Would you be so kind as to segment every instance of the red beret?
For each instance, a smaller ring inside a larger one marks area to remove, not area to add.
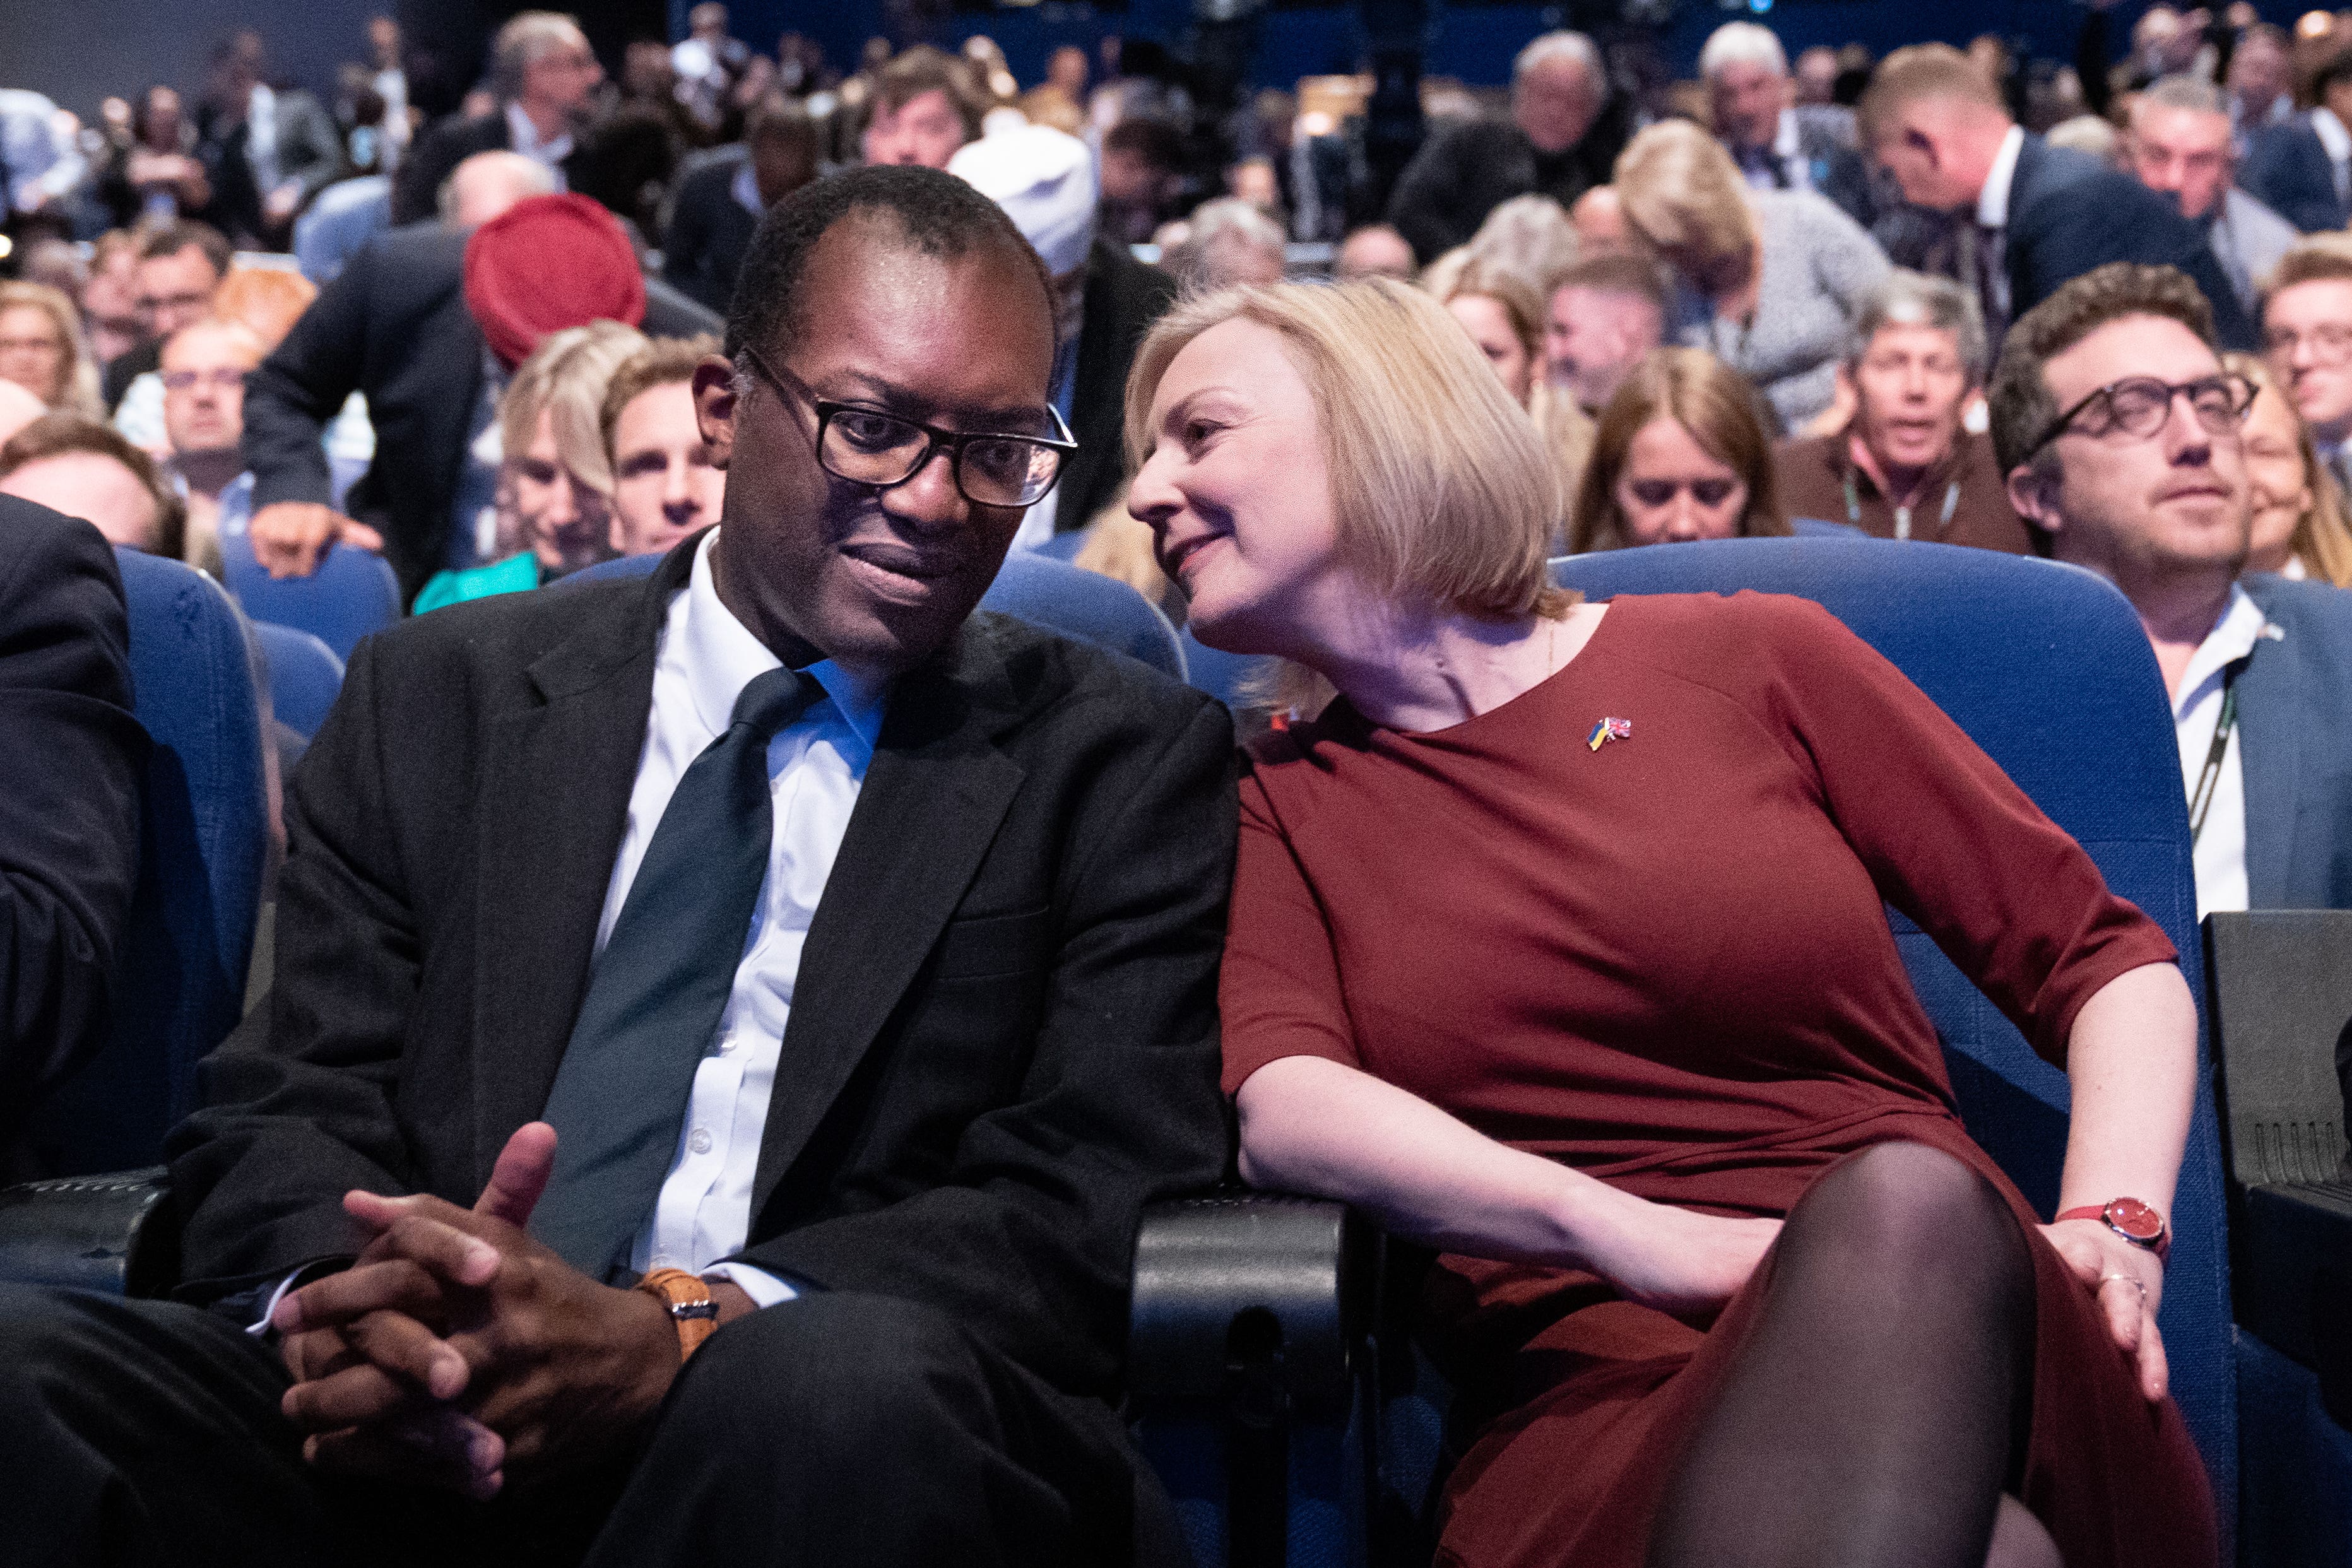
[[[630,241],[617,220],[604,206],[580,194],[560,193],[527,197],[476,230],[467,244],[464,263],[464,292],[467,308],[497,357],[510,369],[528,358],[546,336],[597,319],[610,319],[634,327],[642,324],[646,302],[645,282]]]

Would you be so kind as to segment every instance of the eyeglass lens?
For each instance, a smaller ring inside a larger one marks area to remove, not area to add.
[[[1633,481],[1628,486],[1637,501],[1646,507],[1664,507],[1682,490],[1687,489],[1696,502],[1702,507],[1713,507],[1722,505],[1733,492],[1738,481],[1725,478],[1708,478],[1696,480],[1648,479]]]
[[[931,440],[922,426],[877,411],[837,407],[828,420],[821,454],[828,470],[853,482],[886,487],[907,480],[929,454]],[[968,498],[980,505],[1021,506],[1035,502],[1051,486],[1058,471],[1060,453],[1022,437],[989,435],[966,439],[960,444],[956,477]]]
[[[2243,396],[2243,383],[2232,376],[2207,378],[2175,388],[2151,378],[2132,378],[2107,388],[2106,403],[2110,425],[2136,437],[2152,436],[2163,426],[2175,393],[2185,394],[2201,428],[2210,434],[2228,434],[2238,428],[2249,400]]]

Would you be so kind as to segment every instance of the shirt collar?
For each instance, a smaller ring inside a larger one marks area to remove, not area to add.
[[[1780,115],[1770,151],[1776,159],[1784,160],[1796,157],[1801,153],[1801,146],[1798,120],[1793,107],[1784,107]]]
[[[509,131],[511,149],[541,162],[552,164],[570,155],[574,142],[570,133],[561,131],[553,137],[542,141],[528,115],[518,101],[509,101],[505,107],[505,115]]]
[[[2179,686],[2181,709],[2195,700],[2198,693],[2223,667],[2251,653],[2268,629],[2265,615],[2242,586],[2233,584],[2227,607],[2205,639],[2193,653]]]
[[[1988,172],[1979,201],[1976,220],[1980,226],[1994,229],[2005,229],[2015,172],[2026,133],[2021,126],[2012,125],[2004,137]]]
[[[709,557],[719,533],[716,528],[698,546],[689,580],[688,612],[681,632],[686,677],[698,716],[715,736],[727,730],[738,698],[753,677],[782,666],[782,661],[741,623],[719,597]],[[857,678],[828,658],[807,668],[867,753],[858,763],[868,763],[877,743],[888,695],[888,682]]]
[[[2341,163],[2352,155],[2352,133],[2332,111],[2323,106],[2311,110],[2310,126],[2331,161]]]
[[[730,187],[733,200],[756,217],[763,215],[765,210],[758,188],[755,171],[751,158],[747,155],[739,166]]]

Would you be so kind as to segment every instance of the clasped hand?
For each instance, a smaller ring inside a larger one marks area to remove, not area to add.
[[[589,1462],[616,1448],[650,1417],[679,1369],[677,1340],[661,1304],[641,1291],[611,1288],[581,1273],[523,1230],[551,1171],[556,1134],[536,1122],[510,1138],[480,1199],[470,1211],[432,1196],[391,1198],[355,1190],[345,1197],[345,1209],[375,1234],[352,1268],[286,1293],[272,1314],[294,1384],[282,1399],[283,1414],[306,1435],[305,1458],[325,1470],[437,1486],[483,1500],[498,1493],[511,1469],[544,1472]]]

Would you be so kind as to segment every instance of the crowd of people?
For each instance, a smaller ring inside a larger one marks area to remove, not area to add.
[[[1498,94],[1424,83],[1425,136],[1388,179],[1368,150],[1366,78],[1318,78],[1221,106],[1151,45],[1061,49],[1025,89],[993,47],[874,48],[845,76],[795,34],[760,54],[704,3],[682,41],[631,45],[613,82],[573,17],[524,11],[499,28],[479,85],[454,84],[381,17],[328,101],[272,78],[257,37],[221,46],[194,113],[162,86],[81,127],[32,90],[0,91],[0,183],[18,277],[0,285],[0,495],[86,520],[116,547],[298,579],[344,549],[388,561],[410,619],[365,644],[286,796],[271,992],[211,1062],[207,1105],[173,1142],[187,1239],[184,1301],[99,1309],[0,1289],[0,1431],[79,1561],[446,1549],[767,1561],[1174,1561],[1175,1526],[1111,1406],[1136,1213],[1220,1175],[1345,1199],[1439,1258],[1425,1320],[1466,1393],[1439,1518],[1451,1563],[1717,1563],[1769,1538],[1778,1560],[1832,1561],[1863,1540],[1954,1565],[2210,1563],[2217,1526],[2154,1326],[2196,1062],[2197,1011],[2164,936],[1918,692],[1826,615],[1789,600],[1575,601],[1549,575],[1559,556],[1792,535],[1943,544],[2070,562],[2112,583],[2144,627],[2178,742],[2200,911],[2352,905],[2352,20],[2147,9],[2116,65],[2096,7],[2072,63],[2018,60],[1999,41],[1789,53],[1756,21],[1718,27],[1686,82],[1574,31],[1529,40]],[[2038,1216],[1969,1136],[1883,916],[1887,901],[1931,934],[2075,1087],[2062,1213]],[[973,608],[1009,551],[1043,550],[1131,586],[1204,644],[1279,667],[1238,712]],[[73,920],[129,905],[121,857],[94,857]],[[69,1394],[36,1374],[59,1358],[102,1370]],[[205,1453],[214,1484],[193,1487],[156,1454]],[[0,498],[0,532],[49,525]],[[648,557],[649,580],[583,571]]]

